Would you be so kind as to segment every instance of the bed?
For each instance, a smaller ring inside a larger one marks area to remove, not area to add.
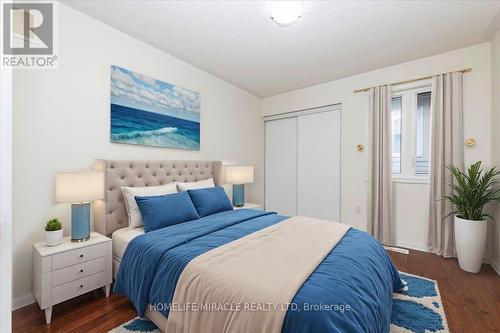
[[[173,182],[190,182],[213,178],[217,185],[221,185],[222,173],[222,161],[182,161],[160,160],[109,160],[99,159],[94,162],[94,170],[104,172],[104,199],[94,202],[94,230],[113,239],[113,276],[115,276],[120,264],[122,256],[128,243],[137,235],[145,232],[140,228],[128,229],[128,219],[121,187],[126,186],[138,187],[143,186],[154,186],[166,184]]]
[[[220,212],[191,221],[146,233],[140,229],[127,229],[127,217],[119,187],[126,186],[155,186],[173,181],[182,182],[214,178],[216,185],[220,185],[222,179],[222,163],[218,161],[128,161],[98,160],[95,168],[105,173],[105,199],[95,205],[94,230],[112,237],[115,281],[115,292],[126,295],[133,303],[139,316],[147,316],[164,332],[217,332],[221,331],[276,332],[388,332],[392,305],[392,291],[404,287],[399,274],[382,246],[368,234],[341,224],[302,217],[287,217],[271,212],[244,209]],[[176,304],[189,305],[226,304],[231,305],[220,308],[174,308]]]

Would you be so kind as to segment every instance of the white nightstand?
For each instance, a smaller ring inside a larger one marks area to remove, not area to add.
[[[250,209],[263,210],[263,207],[261,205],[250,203],[245,203],[244,206],[240,207],[233,207],[235,210],[240,209]]]
[[[89,241],[78,243],[72,243],[70,237],[65,237],[62,244],[54,247],[48,247],[45,242],[40,242],[33,245],[33,291],[40,308],[45,311],[46,323],[51,323],[52,306],[77,296],[105,286],[106,297],[109,297],[112,280],[112,244],[111,239],[100,234],[92,232]]]

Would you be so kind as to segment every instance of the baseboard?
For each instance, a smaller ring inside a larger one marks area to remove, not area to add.
[[[429,250],[417,244],[404,242],[396,242],[395,246],[398,247],[406,249],[417,250],[419,251],[431,253]],[[483,260],[483,263],[489,264],[496,272],[499,276],[500,274],[500,263],[496,262],[493,260],[489,258],[485,257]]]
[[[12,300],[12,311],[16,310],[23,307],[31,304],[36,302],[36,300],[33,294],[29,294],[22,297],[15,299]]]
[[[488,264],[489,264],[497,274],[498,275],[500,275],[500,264],[489,258],[484,258],[486,259],[482,262]]]
[[[490,264],[493,269],[497,272],[497,275],[500,275],[500,264],[494,261],[493,260]]]
[[[407,249],[420,251],[425,252],[429,252],[429,250],[425,247],[421,245],[418,244],[405,242],[397,241],[395,244],[396,247],[399,247]]]
[[[399,247],[385,246],[384,244],[384,249],[388,251],[390,251],[404,254],[408,255],[409,254],[409,250],[404,248]]]

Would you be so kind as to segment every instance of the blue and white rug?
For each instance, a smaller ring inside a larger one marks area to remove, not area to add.
[[[398,292],[393,294],[393,306],[390,333],[427,333],[431,332],[442,333],[449,333],[449,331],[443,306],[436,281],[422,277],[405,273],[401,273],[401,277],[408,283],[406,290]],[[141,319],[137,317],[113,329],[108,333],[161,333],[155,324],[146,319]]]
[[[401,278],[407,282],[407,290],[397,292],[393,294],[393,303],[390,333],[426,333],[430,332],[449,333],[447,321],[438,287],[436,281],[419,276],[400,272]]]

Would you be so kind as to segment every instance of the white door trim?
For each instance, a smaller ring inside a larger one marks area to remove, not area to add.
[[[303,115],[306,115],[316,113],[334,111],[341,111],[342,107],[342,103],[336,103],[338,104],[334,104],[322,106],[306,109],[288,112],[263,117],[265,122],[270,121],[287,118],[296,117]]]
[[[0,67],[0,72],[0,265],[1,269],[0,284],[0,332],[11,332],[12,280],[12,251],[11,247],[12,241],[12,72],[11,68]]]

